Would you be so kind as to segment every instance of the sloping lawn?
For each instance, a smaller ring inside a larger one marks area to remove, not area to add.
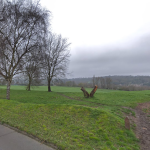
[[[56,145],[59,149],[74,150],[79,150],[77,149],[86,150],[130,150],[139,150],[138,141],[135,137],[133,130],[129,131],[125,129],[123,120],[113,114],[103,110],[87,107],[82,106],[58,104],[59,105],[53,104],[38,104],[22,103],[10,100],[0,100],[0,120],[2,123],[6,123],[17,128],[35,136],[43,140]]]
[[[32,91],[26,91],[24,86],[11,86],[11,91],[10,96],[11,100],[6,100],[6,86],[0,86],[0,122],[8,124],[35,136],[44,141],[51,143],[55,145],[60,149],[65,150],[107,150],[139,150],[138,140],[136,138],[134,133],[135,125],[133,124],[130,131],[126,130],[124,126],[124,119],[125,115],[131,114],[135,116],[134,112],[127,108],[122,107],[135,107],[139,103],[150,101],[150,96],[149,91],[134,91],[132,92],[122,91],[104,90],[98,89],[93,98],[84,98],[83,94],[79,87],[59,87],[55,86],[51,88],[53,92],[47,92],[47,86],[33,87]],[[89,92],[93,89],[85,89]]]

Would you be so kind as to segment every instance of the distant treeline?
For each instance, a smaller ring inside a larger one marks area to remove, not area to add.
[[[123,90],[129,91],[140,90],[150,90],[150,76],[108,76],[100,77],[92,76],[94,77],[84,78],[80,78],[64,79],[58,80],[55,79],[52,81],[52,85],[57,86],[77,87],[93,88],[95,86],[93,85],[98,85],[98,88],[102,89],[106,89]],[[12,81],[12,85],[27,85],[26,80],[25,80],[20,77],[18,77]],[[37,86],[40,85],[47,85],[47,83],[46,79],[42,79],[41,82],[39,78],[39,81],[32,84],[33,85]],[[6,85],[6,81],[4,80],[0,80],[0,85]]]
[[[79,78],[65,79],[55,82],[54,81],[54,85],[76,87],[74,86],[83,87],[94,87],[95,84],[98,85],[99,88],[104,89],[110,89],[125,90],[129,91],[136,90],[149,90],[150,88],[150,76],[110,76],[98,77],[92,76],[94,77],[84,78]]]

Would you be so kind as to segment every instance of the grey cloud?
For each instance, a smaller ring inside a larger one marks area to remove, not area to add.
[[[148,35],[147,35],[143,37],[139,37],[138,39],[128,46],[126,46],[123,49],[123,45],[116,47],[118,46],[112,47],[105,47],[93,48],[89,48],[83,49],[85,48],[79,48],[77,49],[77,53],[71,57],[70,68],[69,70],[73,71],[74,78],[75,77],[89,77],[94,75],[98,76],[111,75],[149,75],[150,73],[150,36]]]

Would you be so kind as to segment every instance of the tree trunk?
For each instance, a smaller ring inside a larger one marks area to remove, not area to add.
[[[50,83],[51,85],[51,80],[48,80],[48,92],[51,92],[51,86]]]
[[[26,89],[28,91],[30,91],[31,87],[30,89],[31,85],[31,80],[33,79],[29,76],[28,75],[29,79],[29,82]]]
[[[89,98],[89,93],[83,88],[85,87],[81,87],[81,89],[83,92],[84,93],[84,97]]]
[[[10,89],[11,83],[11,79],[8,79],[7,82],[7,90],[6,99],[10,100]]]
[[[28,86],[28,91],[30,91],[30,82]]]
[[[27,86],[26,90],[29,91],[30,91],[30,85],[31,87],[30,82]]]
[[[28,87],[28,91],[30,91],[31,83],[31,77],[29,77],[29,82]]]
[[[90,97],[94,97],[93,96],[96,91],[98,87],[96,84],[90,94]]]

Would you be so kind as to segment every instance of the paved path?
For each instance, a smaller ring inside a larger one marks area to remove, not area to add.
[[[38,142],[33,139],[29,137],[19,133],[11,129],[10,129],[7,127],[0,125],[0,150],[55,150],[51,148]]]

